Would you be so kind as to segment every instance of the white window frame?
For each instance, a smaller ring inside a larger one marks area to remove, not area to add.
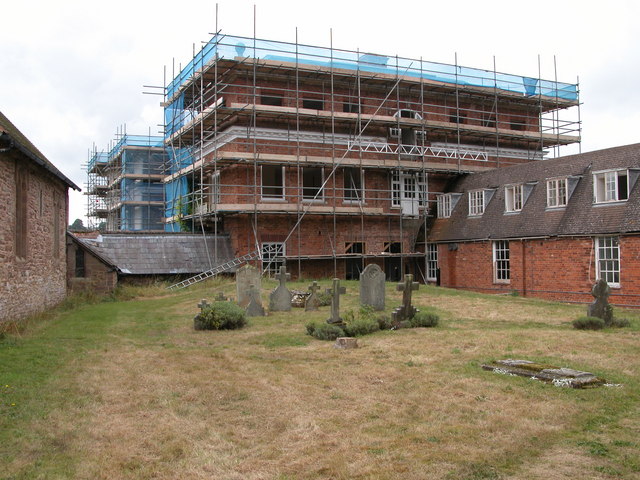
[[[221,203],[221,194],[220,171],[218,170],[211,174],[211,193],[209,205],[212,207],[217,204]]]
[[[547,179],[547,208],[561,208],[566,207],[568,199],[568,179],[565,177],[561,178]]]
[[[451,194],[441,194],[436,197],[437,205],[437,218],[450,218],[453,208],[453,200]]]
[[[485,208],[485,190],[473,190],[468,192],[469,202],[469,216],[479,216],[483,215]]]
[[[262,264],[263,272],[270,276],[271,276],[279,272],[280,266],[285,265],[286,246],[284,242],[264,242],[261,244]],[[276,259],[276,257],[281,257],[280,259]]]
[[[601,278],[605,279],[610,287],[620,288],[621,259],[620,242],[618,236],[608,236],[606,237],[595,237],[595,255],[596,281]]]
[[[438,259],[438,244],[432,243],[428,243],[426,251],[427,271],[427,281],[437,281]]]
[[[274,195],[265,195],[264,188],[265,190],[264,179],[264,170],[265,166],[261,166],[261,178],[260,182],[261,190],[261,198],[265,200],[285,200],[286,177],[285,166],[280,167],[282,174],[282,194],[278,196]],[[276,185],[267,185],[266,188],[272,188],[277,187]]]
[[[524,187],[521,183],[516,185],[505,186],[505,212],[512,213],[519,212],[522,210],[524,203]]]
[[[509,284],[511,279],[510,270],[510,246],[508,240],[497,240],[492,242],[493,262],[493,267],[494,283],[500,283]]]
[[[611,170],[596,172],[593,173],[593,200],[594,204],[621,202],[628,200],[629,192],[629,172],[625,169],[619,169],[617,170]],[[620,182],[620,178],[624,178],[626,195],[624,198],[620,198],[621,194]]]
[[[391,180],[391,188],[392,192],[391,203],[392,207],[401,207],[401,200],[413,199],[417,199],[419,207],[426,207],[428,198],[427,173],[422,171],[414,172],[393,170]],[[406,181],[407,177],[416,177],[410,182],[413,186],[412,190],[406,189],[407,183]]]

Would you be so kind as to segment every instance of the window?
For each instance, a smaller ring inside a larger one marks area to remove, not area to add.
[[[509,242],[505,240],[493,241],[493,258],[494,280],[497,283],[510,283],[510,275]]]
[[[262,166],[262,198],[279,199],[284,199],[284,190],[283,167],[279,166]]]
[[[450,194],[443,194],[437,196],[437,218],[450,218],[452,211],[452,199]]]
[[[391,178],[392,196],[392,206],[396,207],[400,207],[407,203],[422,206],[426,206],[427,202],[427,177],[425,172],[417,172],[413,173],[400,171],[394,171]]]
[[[524,203],[524,196],[523,185],[514,185],[505,187],[505,208],[506,212],[517,212],[521,211]]]
[[[275,94],[263,94],[261,97],[261,104],[263,105],[276,106],[282,106],[283,104],[283,98],[281,95]]]
[[[22,258],[26,258],[27,254],[27,237],[28,199],[27,194],[28,186],[26,169],[16,164],[15,177],[16,192],[15,213],[15,252],[17,257]],[[56,227],[53,232],[57,232]]]
[[[510,122],[510,126],[511,130],[521,131],[526,130],[526,118],[524,117],[511,117]]]
[[[322,189],[323,177],[323,169],[315,167],[304,167],[302,172],[303,180],[303,200],[315,200],[322,201],[323,199]]]
[[[462,124],[466,123],[466,115],[459,113],[454,112],[449,115],[449,120],[451,123]]]
[[[383,253],[402,253],[402,243],[400,242],[384,242],[383,247]]]
[[[364,202],[364,194],[362,186],[362,171],[358,168],[352,167],[344,168],[344,200],[347,202]]]
[[[628,199],[628,174],[627,170],[622,170],[618,171],[613,171],[594,173],[594,203],[604,203],[609,202],[624,201]]]
[[[482,124],[484,127],[495,128],[496,124],[496,116],[492,114],[484,114],[483,117]]]
[[[562,207],[567,205],[567,181],[566,177],[561,179],[552,179],[547,181],[547,208],[553,208]]]
[[[598,237],[596,240],[596,279],[599,280],[601,278],[607,281],[610,286],[620,287],[620,249],[618,237]]]
[[[432,281],[437,281],[438,273],[438,244],[427,244],[427,254],[426,252],[427,260],[427,280]]]
[[[324,108],[324,103],[322,99],[303,99],[302,102],[302,107],[306,109],[321,110],[325,109]]]
[[[402,109],[398,111],[393,115],[395,117],[415,119],[421,120],[423,118],[422,117],[417,111],[409,109]]]
[[[469,216],[481,216],[484,212],[484,198],[485,194],[484,190],[478,190],[474,191],[469,191]]]
[[[211,176],[211,191],[210,204],[213,205],[217,204],[221,202],[220,187],[220,172],[216,170]]]
[[[280,266],[285,265],[285,244],[281,242],[266,242],[261,245],[263,272],[270,276],[279,272]]]
[[[364,242],[346,242],[345,245],[345,253],[348,254],[363,254],[364,252],[365,246]]]
[[[74,276],[77,278],[82,278],[86,276],[85,267],[85,254],[81,247],[76,247],[75,256],[75,269]]]
[[[360,111],[360,106],[358,103],[354,103],[350,101],[345,101],[343,104],[343,112],[348,113],[359,113]]]

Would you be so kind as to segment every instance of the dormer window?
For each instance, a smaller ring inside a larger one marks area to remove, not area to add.
[[[627,170],[618,170],[616,171],[597,172],[593,174],[594,194],[594,203],[603,203],[625,201],[628,199],[629,187],[629,176]]]
[[[506,212],[518,212],[522,210],[524,202],[524,192],[523,185],[519,184],[505,187],[505,208]]]
[[[449,218],[451,215],[458,201],[462,195],[461,193],[448,193],[446,194],[441,194],[436,197],[437,203],[437,218]]]
[[[486,191],[482,190],[469,191],[469,216],[480,216],[484,213],[485,205],[485,192]]]
[[[557,179],[553,179],[547,180],[547,208],[556,208],[563,207],[567,205],[567,190],[567,178],[561,178]]]

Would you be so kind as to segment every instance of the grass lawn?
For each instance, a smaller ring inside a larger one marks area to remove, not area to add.
[[[506,296],[491,296],[423,286],[414,295],[414,304],[434,307],[441,317],[439,327],[380,332],[359,338],[360,349],[343,351],[305,334],[306,321],[327,319],[330,307],[308,313],[299,310],[251,319],[248,327],[234,331],[193,331],[193,320],[200,298],[212,299],[220,291],[235,297],[234,282],[215,280],[172,294],[160,288],[128,289],[131,299],[69,306],[30,321],[22,333],[0,339],[0,478],[7,479],[391,479],[640,479],[640,311],[615,310],[617,315],[631,319],[631,328],[582,331],[572,329],[570,322],[585,312],[585,307]],[[586,390],[568,389],[482,370],[480,364],[502,358],[521,358],[590,371],[620,386]],[[342,282],[348,288],[341,305],[342,311],[358,308],[358,283]],[[387,284],[387,313],[400,304],[402,294]],[[262,284],[265,306],[274,281]],[[309,282],[294,282],[289,288],[305,289]]]

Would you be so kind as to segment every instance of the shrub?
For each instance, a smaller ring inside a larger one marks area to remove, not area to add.
[[[624,318],[614,318],[611,325],[612,327],[621,328],[628,327],[630,326],[630,322],[628,319]]]
[[[374,318],[362,317],[357,317],[352,320],[347,322],[344,328],[346,335],[352,337],[361,336],[369,334],[379,330],[380,328],[378,322]]]
[[[572,322],[573,327],[577,329],[598,330],[605,328],[605,323],[603,319],[596,317],[584,316],[576,319]]]
[[[320,340],[328,340],[332,341],[339,337],[344,337],[345,333],[342,328],[336,325],[332,324],[324,323],[315,324],[313,328],[313,332],[309,334]],[[309,331],[309,325],[307,325],[307,331]]]
[[[375,319],[378,324],[380,330],[390,330],[393,326],[392,321],[390,316],[384,314],[380,314],[375,317]]]
[[[439,317],[437,314],[429,312],[424,312],[420,311],[415,314],[413,318],[410,319],[410,323],[412,328],[426,327],[433,327],[437,326],[439,321]]]
[[[216,302],[211,305],[204,308],[202,312],[197,315],[194,319],[194,328],[197,330],[211,330],[234,329],[240,329],[246,325],[246,316],[244,310],[235,304],[230,302]]]
[[[332,295],[328,293],[324,292],[326,293],[319,293],[317,294],[319,302],[319,306],[330,306],[331,304],[332,299]]]

